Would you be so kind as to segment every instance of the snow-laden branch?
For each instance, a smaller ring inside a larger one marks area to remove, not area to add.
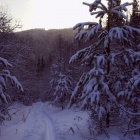
[[[73,29],[74,30],[78,28],[79,31],[84,29],[86,25],[87,26],[94,26],[98,24],[97,22],[82,22],[84,23],[79,23],[74,26]]]
[[[73,29],[79,28],[77,29],[80,31],[82,32],[79,32],[75,37],[75,39],[79,39],[80,40],[84,35],[86,38],[86,42],[88,40],[93,36],[99,31],[101,27],[98,23],[94,22],[83,22],[85,23],[80,23],[74,26]],[[83,31],[81,31],[82,29]],[[84,28],[85,27],[87,28]]]
[[[2,70],[0,74],[1,77],[3,77],[3,78],[9,78],[13,86],[16,87],[18,90],[21,90],[23,92],[24,91],[22,86],[15,76],[11,76],[10,71],[9,70]],[[3,85],[6,85],[6,83],[5,83],[5,79],[4,79],[4,81],[2,80],[2,78],[1,79],[2,81],[0,81],[2,83],[3,82]]]
[[[120,11],[114,10],[116,9],[112,9],[111,12],[117,14],[119,18],[120,18],[124,19],[122,18],[127,19],[127,16],[125,14]]]
[[[89,51],[91,49],[91,45],[90,47],[82,49],[83,50],[80,50],[70,58],[69,63],[72,63],[79,59],[83,57],[84,53]]]
[[[128,37],[134,38],[133,34],[136,33],[140,35],[140,29],[136,28],[126,25],[125,24],[122,28],[118,27],[113,27],[115,28],[110,29],[109,34],[109,38],[112,42],[114,38],[115,39],[128,42],[128,40],[129,42]],[[107,35],[103,38],[105,38],[104,43],[106,40],[107,43],[104,44],[107,44],[109,42],[107,42],[108,40],[108,35]]]
[[[140,29],[136,28],[126,25],[125,24],[122,28],[122,29],[124,32],[127,31],[127,34],[133,34],[134,32],[140,35]]]
[[[101,11],[95,12],[91,12],[91,15],[95,15],[96,13],[96,18],[100,17],[101,18],[108,12],[103,10]]]
[[[113,8],[111,9],[114,10],[119,10],[122,11],[120,10],[127,11],[127,8],[125,7],[132,5],[133,3],[134,2],[130,3],[126,2],[126,3],[120,5]]]
[[[90,4],[85,2],[83,2],[83,4],[89,6],[89,10],[90,12],[97,9],[98,4],[102,3],[101,2],[101,0],[95,0],[94,2]]]
[[[5,59],[1,57],[0,56],[0,61],[7,67],[8,66],[12,67],[12,64],[11,64]]]
[[[140,112],[135,113],[130,111],[125,110],[121,105],[118,106],[125,112],[131,115],[132,115],[136,116],[134,115],[139,116],[140,114]]]

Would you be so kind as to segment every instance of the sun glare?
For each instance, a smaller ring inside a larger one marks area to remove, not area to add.
[[[42,0],[40,3],[40,0],[32,0],[31,3],[32,16],[30,20],[30,25],[31,23],[32,28],[44,28],[46,27],[45,23],[46,23],[45,19],[46,21],[46,16],[47,8],[46,10],[47,1],[46,0]]]
[[[64,24],[65,23],[61,22],[62,18],[66,17],[65,16],[66,11],[65,11],[64,7],[60,6],[64,3],[61,4],[61,2],[57,3],[59,2],[55,0],[51,1],[41,0],[42,1],[38,0],[32,0],[32,5],[31,5],[33,13],[30,21],[32,28],[53,28],[53,27],[57,28],[61,28]]]
[[[29,20],[31,28],[43,28],[47,29],[54,28],[59,28],[72,27],[78,22],[82,22],[79,20],[85,17],[89,18],[88,8],[83,6],[82,7],[82,2],[78,1],[74,3],[72,2],[74,1],[70,1],[60,0],[58,3],[58,0],[31,0],[30,3],[32,12],[32,16],[29,17],[31,17]],[[80,4],[81,6],[81,7],[79,6]],[[78,15],[80,16],[75,16]]]

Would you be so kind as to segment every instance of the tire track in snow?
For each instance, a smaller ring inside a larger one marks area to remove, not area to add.
[[[25,129],[24,134],[24,136],[22,140],[55,140],[55,137],[53,127],[50,119],[46,112],[43,109],[43,103],[38,103],[34,105],[31,112],[26,121],[27,125],[27,129]]]
[[[53,129],[51,121],[49,117],[45,111],[43,109],[42,111],[46,117],[47,119],[47,124],[46,127],[47,125],[46,131],[47,136],[46,134],[46,140],[55,140],[54,130]]]

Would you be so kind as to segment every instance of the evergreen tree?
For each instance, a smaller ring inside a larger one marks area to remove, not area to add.
[[[130,25],[134,27],[140,28],[140,22],[139,24],[140,18],[140,6],[138,0],[133,0],[132,14],[131,17],[130,21]]]
[[[83,3],[88,6],[89,6],[89,10],[91,15],[95,15],[101,19],[107,14],[107,21],[106,28],[102,28],[101,23],[91,22],[80,23],[73,27],[79,30],[79,34],[74,38],[79,40],[85,36],[86,41],[94,37],[99,39],[95,43],[90,46],[78,51],[76,54],[71,57],[70,62],[71,63],[75,61],[79,61],[84,65],[90,65],[91,69],[82,75],[73,92],[71,98],[69,106],[71,107],[74,104],[78,104],[83,109],[90,109],[94,115],[99,121],[102,128],[104,119],[108,128],[110,124],[110,116],[111,118],[115,110],[117,110],[117,114],[116,118],[119,117],[118,103],[118,98],[121,95],[130,99],[130,96],[133,96],[133,100],[137,94],[135,91],[138,87],[139,82],[138,79],[139,68],[137,64],[139,60],[139,52],[137,52],[139,46],[132,47],[133,42],[132,42],[135,35],[136,34],[140,35],[140,30],[136,28],[126,25],[122,25],[116,28],[116,24],[111,22],[114,15],[123,21],[127,19],[127,16],[123,13],[127,11],[127,6],[132,5],[132,3],[127,3],[116,5],[117,0],[108,0],[108,6],[104,5],[101,0],[95,0],[92,4],[87,3]],[[127,99],[126,103],[128,104],[129,102]],[[122,100],[123,107],[125,106]],[[133,78],[136,76],[138,78]]]
[[[73,78],[71,76],[71,70],[68,68],[66,63],[67,59],[67,53],[66,55],[67,50],[65,50],[67,45],[68,45],[65,41],[62,35],[59,33],[57,37],[56,43],[57,47],[55,52],[56,59],[53,59],[53,64],[51,68],[52,78],[50,82],[50,86],[51,86],[50,90],[47,90],[47,94],[46,96],[52,100],[52,101],[61,105],[62,109],[64,109],[66,104],[67,103],[69,102],[74,82]]]
[[[50,85],[51,87],[49,91],[47,93],[52,95],[52,101],[61,105],[62,109],[64,109],[67,102],[68,104],[70,97],[72,90],[73,83],[73,79],[68,73],[70,72],[65,71],[65,72],[63,71],[62,73],[60,66],[58,65],[54,65],[51,67],[52,75],[52,80],[50,81]]]

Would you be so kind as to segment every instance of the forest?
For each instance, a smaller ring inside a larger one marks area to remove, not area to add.
[[[66,116],[65,112],[69,110],[77,110],[85,112],[88,112],[88,118],[86,118],[88,135],[87,133],[85,137],[73,137],[65,138],[67,140],[77,139],[78,140],[98,140],[104,138],[97,135],[104,135],[106,139],[119,140],[133,139],[137,140],[140,139],[140,6],[138,0],[134,0],[130,4],[129,2],[123,3],[119,0],[107,0],[107,6],[100,0],[93,0],[92,4],[84,2],[83,6],[89,6],[89,14],[90,14],[99,20],[97,22],[91,21],[92,22],[77,23],[73,28],[44,30],[44,28],[38,28],[17,32],[17,29],[21,27],[20,23],[14,20],[2,6],[0,9],[0,139],[7,140],[4,135],[1,137],[4,122],[12,120],[13,116],[15,116],[17,112],[11,113],[10,109],[15,102],[23,105],[29,108],[35,103],[44,107],[41,103],[46,103],[59,108],[59,111],[64,111],[63,118]],[[80,130],[80,124],[75,124],[75,127],[70,125],[69,130],[74,134]],[[114,133],[118,130],[122,131],[118,134],[124,137],[110,138],[111,129]],[[42,136],[44,138],[38,140],[62,140],[65,139],[59,136],[54,138]],[[80,123],[80,118],[82,122],[82,116],[78,112],[76,118]],[[40,116],[40,118],[45,118],[44,116]],[[32,140],[31,138],[27,138],[27,140]],[[15,133],[18,133],[17,128]]]

